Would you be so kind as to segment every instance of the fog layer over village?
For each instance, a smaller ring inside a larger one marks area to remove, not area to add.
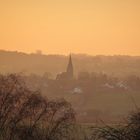
[[[33,90],[41,90],[43,95],[51,99],[58,98],[64,98],[71,103],[73,107],[76,112],[76,116],[78,121],[84,123],[93,123],[100,122],[100,120],[110,123],[122,122],[124,117],[133,110],[140,105],[139,101],[140,97],[139,90],[140,92],[140,57],[124,56],[92,56],[77,54],[72,54],[69,59],[69,56],[55,55],[43,55],[40,53],[33,54],[29,54],[14,52],[0,51],[0,71],[2,74],[11,73],[19,73],[24,79],[28,87]]]

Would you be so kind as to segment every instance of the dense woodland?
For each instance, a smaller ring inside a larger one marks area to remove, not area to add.
[[[83,73],[79,73],[78,77],[74,79],[71,80],[63,79],[58,80],[52,79],[47,75],[49,74],[45,74],[42,76],[32,74],[29,76],[22,75],[22,76],[29,88],[34,90],[38,89],[43,92],[42,93],[43,95],[53,99],[54,98],[64,98],[71,103],[76,111],[77,115],[79,121],[85,123],[94,123],[102,119],[107,122],[111,122],[115,123],[119,121],[120,122],[123,118],[125,116],[133,110],[135,109],[135,107],[140,105],[139,101],[140,99],[140,93],[139,95],[140,87],[140,77],[133,75],[128,76],[121,78],[105,75],[107,74],[99,73],[95,73],[81,72]]]
[[[50,73],[50,75],[54,78],[59,73],[65,71],[68,62],[68,58],[67,56],[59,55],[44,55],[36,53],[32,54],[28,54],[16,52],[12,52],[4,51],[0,50],[0,72],[5,73],[9,73],[22,72],[27,74],[34,73],[38,75],[42,75],[46,72]],[[97,72],[97,73],[101,72],[105,73],[109,75],[121,76],[132,75],[132,74],[140,76],[140,57],[125,56],[92,56],[77,54],[78,55],[73,54],[72,56],[74,68],[75,75],[76,77],[79,72]]]

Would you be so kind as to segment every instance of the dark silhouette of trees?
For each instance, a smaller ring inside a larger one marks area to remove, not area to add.
[[[76,125],[75,120],[75,114],[70,104],[63,99],[55,100],[50,100],[45,98],[41,96],[40,91],[32,91],[27,88],[21,76],[15,74],[5,75],[0,75],[0,140],[140,140],[140,110],[138,109],[130,115],[129,115],[127,120],[123,125],[113,126],[107,125],[99,127],[90,127],[90,133],[87,128],[82,126]]]
[[[140,138],[140,111],[139,109],[135,112],[134,112],[130,115],[129,116],[127,122],[121,125],[115,126],[111,126],[107,125],[103,127],[95,128],[91,128],[93,129],[93,133],[90,139],[91,140],[139,140]]]
[[[74,129],[75,118],[75,114],[70,104],[63,99],[59,100],[49,100],[45,98],[40,95],[40,91],[32,91],[28,89],[25,85],[24,81],[22,80],[20,76],[13,74],[11,74],[6,76],[0,75],[0,140],[61,140],[69,138],[71,133]]]

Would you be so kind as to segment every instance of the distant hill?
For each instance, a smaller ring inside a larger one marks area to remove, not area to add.
[[[64,71],[65,71],[68,61],[68,56],[60,55],[51,55],[33,54],[29,54],[18,52],[12,52],[8,51],[0,50],[0,73],[23,72],[26,74],[34,73],[37,74],[42,75],[46,72],[49,72],[53,74],[54,77],[57,73]],[[81,54],[73,54],[72,57],[75,71],[75,75],[77,75],[77,73],[86,71],[91,72],[103,72],[112,75],[122,76],[129,75],[139,75],[140,77],[140,56],[106,56],[100,55],[96,56],[92,56]]]

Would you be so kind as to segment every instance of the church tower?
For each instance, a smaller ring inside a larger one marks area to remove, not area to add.
[[[69,63],[68,64],[66,73],[67,73],[68,78],[73,79],[74,75],[74,74],[73,70],[74,72],[73,67],[72,59],[71,54],[69,58]]]
[[[74,72],[73,67],[72,58],[70,54],[68,65],[66,71],[67,72],[63,72],[57,75],[56,79],[59,80],[70,80],[74,79]]]

